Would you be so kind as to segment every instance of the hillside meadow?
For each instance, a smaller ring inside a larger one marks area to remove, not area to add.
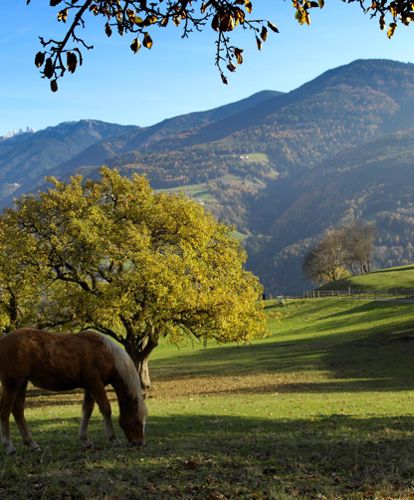
[[[54,395],[32,388],[27,396],[27,417],[35,438],[43,448],[39,453],[28,452],[22,445],[13,424],[13,433],[18,454],[9,457],[2,452],[0,463],[0,498],[158,498],[194,498],[218,500],[238,498],[410,498],[414,492],[414,333],[413,322],[414,304],[331,298],[289,301],[283,308],[270,301],[266,305],[270,335],[247,346],[203,346],[189,342],[177,348],[166,343],[159,347],[152,360],[153,390],[148,401],[149,415],[146,447],[141,449],[128,448],[123,438],[120,447],[110,447],[105,440],[100,416],[96,409],[91,422],[91,435],[95,445],[92,450],[82,451],[77,438],[82,393],[74,392]],[[118,413],[112,394],[113,408]]]
[[[406,266],[402,266],[383,269],[369,273],[355,276],[329,283],[321,287],[321,290],[347,290],[350,288],[353,290],[391,290],[414,290],[414,265],[410,265]]]

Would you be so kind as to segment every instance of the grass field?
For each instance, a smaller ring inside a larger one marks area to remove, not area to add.
[[[209,204],[213,204],[217,203],[216,198],[211,194],[207,183],[200,183],[198,184],[191,184],[174,188],[163,189],[157,190],[160,192],[183,193],[190,197],[202,202]]]
[[[95,448],[82,452],[77,441],[81,393],[72,393],[52,396],[34,390],[29,394],[27,415],[34,435],[44,451],[32,453],[23,448],[13,427],[18,453],[12,457],[1,455],[0,480],[0,498],[194,498],[218,500],[238,498],[413,498],[414,492],[414,304],[329,299],[290,301],[283,309],[268,301],[269,336],[246,347],[212,345],[207,348],[189,343],[178,349],[168,344],[162,345],[152,359],[153,391],[148,401],[149,415],[146,448],[110,447],[104,440],[100,416],[97,412],[92,419],[91,432]]]
[[[366,290],[370,289],[383,290],[403,290],[405,289],[414,290],[414,265],[409,265],[407,266],[395,267],[348,278],[324,285],[321,289],[330,290],[330,289],[339,290],[346,290],[350,288],[357,290]]]
[[[248,163],[257,163],[265,165],[269,165],[270,163],[269,159],[267,155],[263,153],[250,153],[248,154],[242,155],[243,162]]]

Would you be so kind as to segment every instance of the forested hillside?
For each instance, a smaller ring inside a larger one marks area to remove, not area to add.
[[[382,60],[359,61],[331,70],[289,93],[265,91],[238,102],[212,110],[184,115],[166,120],[150,127],[124,127],[91,121],[60,125],[38,132],[0,140],[0,174],[3,184],[0,201],[3,205],[10,204],[13,197],[42,184],[45,173],[64,178],[77,171],[92,177],[102,163],[119,168],[124,173],[138,172],[147,175],[154,187],[160,189],[182,189],[202,202],[218,216],[236,225],[238,230],[249,236],[246,242],[251,269],[258,274],[270,293],[295,293],[310,285],[304,280],[301,270],[302,257],[312,243],[327,228],[356,218],[377,223],[376,266],[388,266],[408,263],[414,259],[414,249],[411,239],[414,216],[414,104],[414,65]]]
[[[283,289],[293,293],[303,287],[303,275],[301,269],[302,257],[317,237],[327,228],[361,220],[375,223],[377,227],[374,261],[377,267],[388,267],[399,264],[407,264],[414,261],[413,231],[414,227],[414,129],[384,136],[360,146],[349,149],[327,159],[309,172],[298,172],[268,186],[260,199],[256,200],[252,208],[250,225],[267,236],[249,243],[251,266],[264,278],[268,288],[278,290]],[[273,264],[275,272],[267,274],[269,262]],[[264,221],[271,221],[269,226],[263,225]]]

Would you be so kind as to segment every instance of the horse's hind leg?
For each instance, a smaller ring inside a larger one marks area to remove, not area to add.
[[[6,448],[7,454],[11,454],[15,453],[16,449],[13,445],[10,435],[10,425],[9,421],[12,408],[18,392],[19,386],[11,381],[3,380],[2,383],[3,389],[2,396],[0,402],[0,416],[2,436],[2,443]]]
[[[31,450],[35,451],[40,450],[39,446],[33,439],[24,416],[25,401],[27,385],[27,381],[25,381],[18,391],[12,408],[12,412],[15,420],[20,432],[24,444],[28,446]]]
[[[99,379],[90,389],[91,394],[95,400],[103,416],[104,422],[105,432],[108,439],[114,445],[118,444],[118,441],[116,437],[112,422],[111,415],[111,406],[107,397],[105,389],[103,384]]]
[[[84,448],[88,448],[92,446],[92,444],[88,437],[88,427],[89,421],[93,411],[95,402],[90,392],[86,390],[84,394],[84,398],[82,408],[82,417],[79,434],[80,439]]]

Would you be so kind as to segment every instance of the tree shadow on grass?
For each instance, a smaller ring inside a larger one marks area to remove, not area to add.
[[[71,391],[55,392],[39,388],[29,385],[26,395],[26,408],[33,408],[59,407],[64,406],[79,406],[81,409],[84,392],[82,389],[78,389]],[[110,402],[116,402],[116,395],[112,387],[108,386],[106,391]]]
[[[63,487],[74,497],[95,497],[117,495],[123,498],[171,498],[281,498],[280,494],[311,498],[323,493],[329,497],[348,497],[359,492],[374,498],[387,491],[398,497],[411,488],[414,469],[414,416],[363,418],[341,415],[323,416],[310,419],[287,420],[214,415],[196,416],[171,415],[150,418],[147,432],[148,446],[142,449],[128,449],[124,445],[114,450],[103,441],[101,423],[93,420],[92,433],[97,445],[94,449],[84,452],[77,451],[77,419],[68,419],[66,432],[57,438],[54,428],[61,421],[57,419],[35,420],[30,423],[34,435],[46,451],[41,458],[27,452],[22,454],[19,447],[17,459],[24,472],[27,466],[31,472],[24,481],[43,481],[51,493]],[[4,462],[4,474],[0,484],[11,496],[16,481],[6,473],[15,469],[16,457],[9,457]]]
[[[363,304],[359,304],[355,305],[352,309],[348,309],[344,311],[340,311],[326,316],[326,319],[339,317],[340,318],[345,316],[348,318],[352,318],[353,315],[357,314],[361,314],[373,311],[375,311],[375,317],[376,321],[382,319],[389,318],[390,314],[390,302],[393,304],[395,313],[398,314],[398,312],[408,308],[412,309],[412,305],[410,304],[384,300],[385,301],[376,301],[364,302]]]

